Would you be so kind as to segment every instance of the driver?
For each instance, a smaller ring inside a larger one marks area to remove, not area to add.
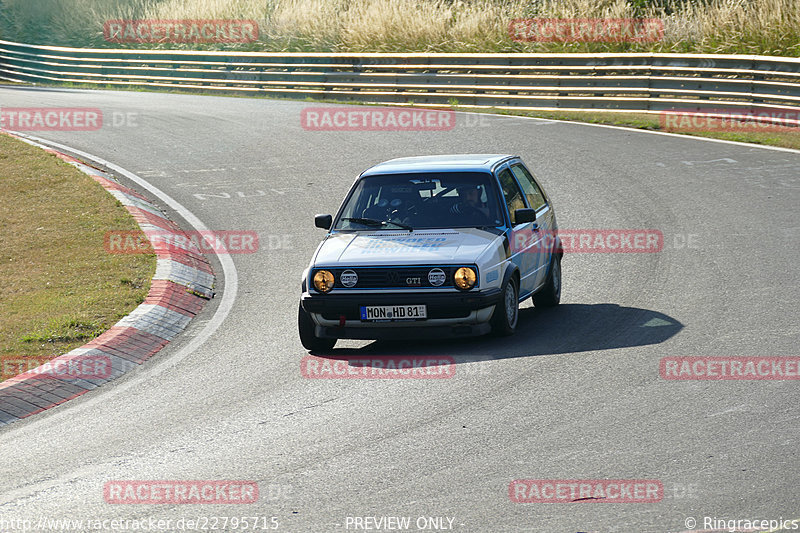
[[[484,216],[489,217],[489,207],[484,207],[481,201],[481,191],[479,186],[475,185],[463,185],[456,188],[460,199],[450,209],[450,213],[458,215],[468,215],[476,211],[480,211]]]

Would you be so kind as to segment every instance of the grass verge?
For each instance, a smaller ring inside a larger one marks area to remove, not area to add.
[[[155,267],[155,255],[113,255],[104,250],[104,234],[109,229],[136,230],[138,226],[122,205],[90,177],[50,154],[6,135],[0,134],[0,318],[0,363],[21,358],[36,362],[44,357],[55,357],[84,344],[110,327],[145,299]],[[9,365],[3,365],[0,380],[10,377]]]
[[[800,128],[785,128],[781,131],[749,132],[705,131],[691,131],[673,130],[663,127],[657,115],[630,113],[623,113],[588,111],[552,112],[531,112],[500,110],[459,109],[457,105],[452,108],[456,110],[479,112],[487,112],[506,115],[525,116],[547,119],[610,125],[665,132],[748,143],[789,148],[800,150]]]

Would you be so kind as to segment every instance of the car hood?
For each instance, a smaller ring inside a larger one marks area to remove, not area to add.
[[[316,266],[349,266],[391,264],[441,264],[474,263],[485,250],[503,237],[496,232],[470,228],[454,230],[418,230],[411,232],[377,231],[338,232],[328,236],[320,246],[314,261]]]

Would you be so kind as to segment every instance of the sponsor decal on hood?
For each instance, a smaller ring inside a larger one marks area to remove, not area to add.
[[[488,231],[470,228],[458,231],[452,230],[433,230],[402,233],[381,231],[371,232],[362,231],[337,233],[330,236],[321,246],[315,262],[319,264],[345,263],[354,265],[401,261],[410,264],[421,264],[433,262],[451,261],[474,262],[498,236]]]

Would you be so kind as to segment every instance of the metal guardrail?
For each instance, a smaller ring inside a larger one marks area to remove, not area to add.
[[[636,53],[598,54],[295,53],[158,50],[92,49],[40,46],[0,41],[0,79],[22,82],[94,84],[103,86],[168,88],[295,98],[313,97],[319,99],[438,107],[456,104],[460,107],[529,110],[587,110],[656,113],[666,110],[770,113],[800,114],[800,58],[757,56]]]

